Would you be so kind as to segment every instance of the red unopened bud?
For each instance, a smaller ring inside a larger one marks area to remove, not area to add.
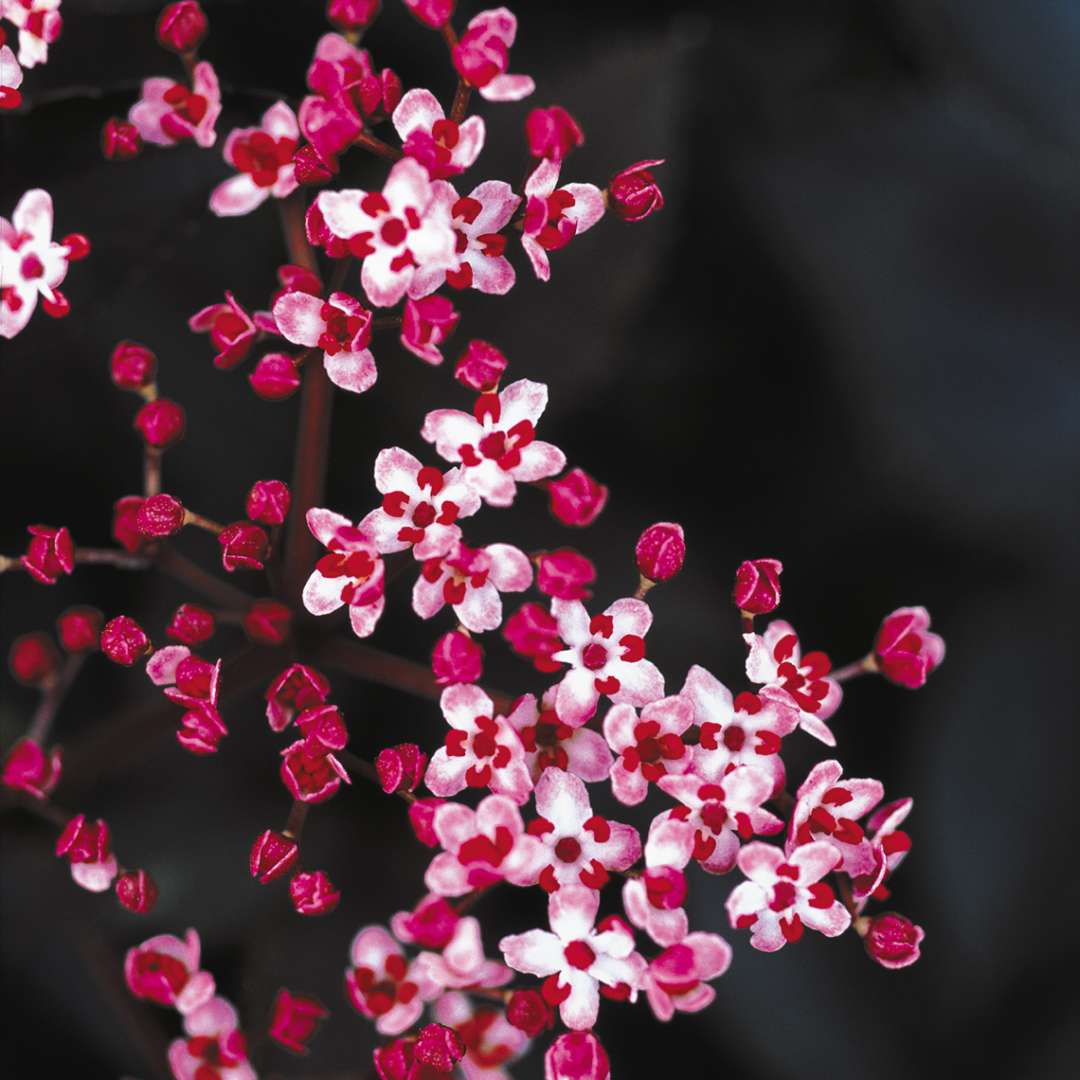
[[[11,748],[4,760],[0,775],[0,784],[11,790],[23,792],[37,799],[45,799],[58,783],[62,769],[62,756],[59,748],[52,748],[48,754],[32,739],[25,737],[18,740]]]
[[[72,653],[91,651],[98,648],[100,634],[104,620],[102,613],[96,608],[86,606],[70,607],[57,619],[57,630],[60,641],[65,650]]]
[[[143,537],[159,539],[174,535],[182,529],[185,521],[185,510],[180,501],[168,494],[159,494],[147,498],[140,507],[136,515],[136,527]]]
[[[495,389],[507,367],[508,362],[504,354],[493,345],[483,340],[475,339],[470,341],[459,359],[455,368],[454,377],[464,386],[479,393],[486,393]]]
[[[864,937],[864,942],[868,955],[880,965],[890,969],[899,969],[915,963],[920,958],[920,945],[925,935],[923,930],[904,916],[890,911],[872,918]]]
[[[288,726],[297,710],[306,711],[325,702],[330,692],[330,685],[326,677],[316,670],[301,664],[293,664],[278,675],[266,690],[268,723],[273,731],[281,732]]]
[[[294,169],[294,175],[298,183],[305,186],[312,186],[324,183],[334,177],[335,171],[318,153],[311,144],[305,144],[298,149],[293,157]]]
[[[257,644],[275,646],[282,644],[286,639],[290,631],[292,613],[289,607],[273,599],[257,600],[243,617],[243,628],[249,639]]]
[[[246,502],[246,514],[251,521],[270,526],[279,525],[284,522],[290,507],[291,497],[288,485],[279,480],[263,480],[255,483],[249,491]]]
[[[652,525],[641,534],[635,549],[635,556],[638,569],[643,578],[655,583],[668,581],[680,571],[684,563],[686,550],[683,530],[680,524],[663,522]]]
[[[608,188],[608,209],[625,222],[638,222],[664,207],[663,195],[650,169],[663,163],[663,159],[652,159],[639,162],[621,171],[610,182]]]
[[[56,672],[60,660],[59,654],[49,635],[39,632],[19,636],[12,644],[9,654],[9,665],[14,678],[24,684],[33,686],[40,685]]]
[[[195,50],[205,37],[208,30],[208,22],[206,16],[199,5],[195,0],[179,0],[168,5],[161,13],[158,19],[156,28],[157,40],[162,47],[179,54],[184,54]]]
[[[403,790],[413,792],[422,780],[427,762],[427,756],[416,744],[406,743],[381,750],[374,762],[384,794],[392,794]]]
[[[381,84],[382,102],[383,110],[388,117],[395,110],[403,95],[403,85],[399,76],[391,68],[385,68],[380,74],[379,79]]]
[[[768,613],[776,609],[780,602],[781,594],[779,578],[783,568],[780,560],[765,558],[744,561],[737,570],[733,595],[734,604],[741,610],[755,615]]]
[[[155,906],[158,896],[158,887],[146,870],[136,870],[123,873],[116,879],[115,888],[117,898],[123,907],[137,914],[146,914]]]
[[[381,8],[381,0],[329,0],[326,10],[326,16],[329,22],[346,32],[360,30],[369,25],[379,13]]]
[[[247,522],[236,522],[224,528],[218,537],[222,552],[222,560],[225,570],[231,572],[237,569],[262,569],[269,549],[269,537],[261,527]]]
[[[450,18],[454,11],[456,0],[403,0],[406,6],[418,20],[433,29],[440,29]]]
[[[104,157],[109,160],[130,160],[137,156],[142,150],[142,139],[135,125],[121,118],[114,117],[109,119],[103,127],[101,135],[101,146]]]
[[[456,630],[449,632],[439,639],[434,648],[432,655],[432,670],[437,683],[444,686],[459,683],[472,683],[478,681],[483,671],[483,649],[473,638]]]
[[[400,341],[404,347],[422,360],[432,365],[440,365],[444,358],[439,346],[453,333],[460,319],[460,315],[446,296],[434,294],[418,300],[407,299],[404,310]]]
[[[291,355],[284,353],[268,353],[261,358],[248,378],[254,392],[261,398],[268,401],[278,401],[287,399],[300,387],[301,379]]]
[[[316,999],[295,994],[283,988],[278,993],[274,1002],[271,1022],[268,1031],[269,1037],[288,1050],[297,1054],[308,1054],[307,1043],[315,1033],[321,1021],[329,1015],[329,1011]]]
[[[519,990],[513,992],[507,1005],[506,1018],[509,1023],[525,1033],[531,1038],[554,1026],[554,1011],[538,990]]]
[[[415,1040],[411,1038],[398,1038],[384,1046],[376,1047],[373,1053],[373,1063],[379,1080],[417,1080],[422,1074],[422,1066],[417,1066],[414,1057]]]
[[[55,851],[56,857],[66,857],[71,864],[101,862],[107,859],[110,853],[109,830],[104,821],[88,822],[84,814],[78,814],[68,822],[57,841]]]
[[[229,733],[226,727],[215,707],[207,703],[199,703],[183,715],[176,733],[177,740],[183,748],[192,753],[200,756],[214,753],[218,750],[221,739]]]
[[[928,676],[945,658],[945,642],[940,636],[929,631],[930,615],[925,607],[899,608],[884,619],[875,640],[874,651],[877,667],[887,679],[906,688],[915,689],[924,685]]]
[[[147,541],[139,532],[137,524],[137,515],[144,501],[143,496],[124,496],[113,505],[112,537],[129,553],[136,554],[144,547]]]
[[[149,446],[158,449],[164,449],[177,441],[183,436],[186,424],[185,413],[180,405],[168,399],[160,398],[144,405],[136,415],[134,426],[141,434]]]
[[[561,669],[561,665],[551,659],[552,654],[559,651],[564,647],[559,636],[556,620],[543,605],[533,602],[524,604],[506,620],[502,630],[503,636],[517,654],[530,658],[538,671],[551,673]]]
[[[123,340],[114,349],[110,359],[110,372],[113,383],[118,387],[125,390],[138,391],[153,383],[156,373],[157,361],[154,353],[148,347],[133,341]]]
[[[583,527],[592,523],[604,508],[608,495],[607,487],[600,484],[580,468],[574,468],[558,479],[550,481],[548,485],[551,512],[561,522],[566,525]]]
[[[558,551],[541,553],[537,558],[537,573],[536,584],[542,594],[567,600],[578,600],[590,598],[591,592],[585,587],[596,580],[597,573],[594,565],[587,557],[572,549],[562,549]]]
[[[34,580],[41,584],[54,585],[62,574],[71,574],[74,568],[74,543],[68,528],[43,525],[30,525],[27,530],[31,537],[25,554],[19,558],[21,565]]]
[[[215,619],[211,612],[197,605],[186,603],[176,609],[169,625],[166,629],[166,635],[172,640],[191,647],[195,647],[209,640],[213,635],[216,628]]]
[[[525,131],[530,153],[533,157],[544,158],[560,162],[575,148],[584,144],[584,135],[580,127],[567,110],[557,105],[546,108],[534,108],[526,118]]]
[[[444,803],[443,799],[431,797],[418,799],[409,805],[408,810],[409,821],[418,840],[426,846],[432,848],[439,847],[439,840],[434,830],[433,823],[436,810]]]
[[[440,1074],[448,1074],[452,1072],[456,1063],[462,1059],[466,1051],[465,1043],[453,1029],[439,1023],[430,1023],[420,1029],[414,1049],[415,1059]]]
[[[300,850],[298,843],[291,837],[283,833],[267,829],[259,836],[252,847],[249,858],[249,867],[251,876],[264,885],[289,872],[299,858]]]
[[[334,910],[338,905],[341,895],[325,873],[321,871],[298,873],[289,882],[290,897],[294,908],[300,915],[313,916],[327,914]]]
[[[113,662],[128,667],[132,666],[152,649],[150,640],[138,623],[130,617],[121,615],[110,620],[103,628],[100,638],[101,651]]]

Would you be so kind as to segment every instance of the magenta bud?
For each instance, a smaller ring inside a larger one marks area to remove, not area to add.
[[[208,32],[208,21],[199,4],[192,0],[180,0],[165,7],[157,19],[156,34],[158,42],[162,47],[178,54],[188,53],[196,49]]]
[[[381,0],[329,0],[326,9],[326,16],[329,22],[346,32],[364,29],[376,18],[381,8]]]
[[[535,158],[546,158],[560,163],[574,148],[584,145],[584,135],[579,125],[565,108],[556,105],[548,108],[534,108],[526,118],[525,131],[530,153]]]
[[[464,1057],[466,1050],[465,1044],[456,1031],[444,1025],[430,1022],[419,1030],[414,1050],[415,1059],[440,1074],[448,1074],[452,1072],[456,1063]]]
[[[34,686],[39,685],[55,673],[59,665],[60,659],[59,654],[51,638],[42,632],[35,632],[18,637],[13,643],[9,653],[9,667],[16,680],[26,685]]]
[[[215,619],[211,612],[195,604],[186,603],[177,608],[169,625],[166,629],[166,635],[172,640],[191,647],[195,647],[210,639],[214,634],[216,627]]]
[[[686,552],[684,533],[681,524],[662,522],[648,527],[638,539],[635,549],[635,556],[638,569],[643,578],[656,583],[668,581],[682,569]]]
[[[531,1038],[553,1027],[555,1018],[554,1011],[538,990],[518,990],[513,992],[507,1005],[506,1018],[509,1023],[523,1032]]]
[[[782,563],[775,559],[764,558],[744,561],[737,570],[733,594],[734,603],[741,610],[756,615],[769,613],[776,609],[780,603],[781,593],[779,578],[783,568]]]
[[[281,645],[289,635],[291,625],[292,611],[288,606],[271,599],[264,599],[255,602],[243,617],[243,629],[248,638],[255,643],[272,647]]]
[[[559,637],[557,623],[554,617],[543,605],[533,602],[524,604],[507,619],[501,632],[515,652],[532,660],[535,668],[543,673],[552,673],[561,669],[561,664],[551,659],[552,654],[561,650],[564,646]]]
[[[597,579],[596,568],[587,557],[572,549],[562,549],[554,552],[544,552],[537,557],[537,570],[536,583],[540,592],[548,596],[569,600],[580,600],[589,598],[592,594],[586,587]]]
[[[610,1063],[605,1050],[597,1037],[591,1031],[570,1031],[559,1036],[549,1048],[545,1056],[545,1080],[607,1080],[610,1075]]]
[[[146,914],[152,910],[158,900],[158,887],[146,870],[134,870],[123,873],[115,880],[115,890],[119,903],[128,910],[136,914]]]
[[[470,683],[478,681],[482,674],[484,653],[482,648],[474,639],[458,630],[453,630],[442,636],[435,645],[432,655],[432,670],[437,683],[443,686],[459,683]]]
[[[139,533],[137,525],[137,514],[144,501],[143,496],[126,496],[118,499],[113,508],[112,537],[127,551],[133,554],[138,553],[146,544],[145,538]]]
[[[457,362],[454,373],[455,379],[466,387],[479,393],[492,392],[497,386],[508,365],[505,355],[493,345],[483,340],[475,339],[470,341]]]
[[[404,310],[400,340],[403,346],[423,361],[432,365],[440,365],[444,358],[439,347],[455,330],[461,316],[448,298],[437,293],[418,300],[407,299]]]
[[[145,404],[138,412],[135,418],[134,425],[149,446],[158,449],[164,449],[179,440],[184,434],[186,423],[185,413],[180,405],[168,399],[159,398]]]
[[[872,918],[864,938],[864,945],[869,956],[881,966],[891,969],[899,969],[915,963],[920,958],[920,945],[925,935],[923,930],[904,916],[893,912],[887,912]]]
[[[416,744],[406,743],[384,749],[376,756],[375,765],[384,793],[391,794],[401,791],[413,792],[423,778],[428,757]]]
[[[113,662],[126,667],[130,667],[152,650],[150,640],[139,624],[131,617],[120,615],[107,622],[101,632],[100,643],[102,652]]]
[[[310,144],[304,144],[294,154],[294,174],[298,183],[304,186],[312,186],[324,183],[331,179],[335,172]]]
[[[285,353],[269,353],[261,357],[248,379],[255,393],[261,398],[268,401],[277,401],[284,400],[294,394],[301,384],[301,377],[291,356]]]
[[[342,895],[323,871],[297,873],[289,882],[290,898],[296,913],[307,916],[316,916],[330,913],[337,907]]]
[[[558,479],[549,482],[550,509],[553,515],[565,525],[582,527],[590,525],[604,508],[608,495],[607,487],[600,484],[580,468],[574,468]]]
[[[24,736],[11,747],[0,769],[0,784],[11,790],[21,791],[37,799],[45,799],[58,783],[62,770],[62,755],[59,748],[52,748],[48,754],[32,739]]]
[[[101,862],[107,859],[110,853],[110,842],[108,826],[100,819],[95,822],[88,822],[84,815],[78,814],[68,822],[57,841],[55,851],[56,857],[66,857],[69,863]]]
[[[75,653],[91,651],[98,648],[100,634],[104,620],[102,613],[96,608],[86,606],[70,607],[57,619],[57,632],[62,646],[68,652]]]
[[[899,608],[884,619],[875,640],[874,653],[878,668],[887,679],[906,688],[915,689],[924,685],[929,674],[939,666],[945,656],[945,643],[940,636],[929,631],[930,615],[924,607]]]
[[[46,525],[30,525],[27,530],[31,537],[25,553],[19,560],[24,570],[39,584],[54,585],[62,575],[70,575],[74,568],[74,541],[67,527],[57,527]]]
[[[221,548],[223,568],[227,571],[232,572],[238,569],[262,569],[269,550],[269,538],[266,532],[258,526],[248,522],[239,522],[227,525],[217,537]]]
[[[110,372],[113,383],[119,388],[132,391],[138,391],[153,383],[156,374],[157,360],[155,354],[145,346],[133,341],[123,340],[116,345],[110,359]]]
[[[136,515],[136,526],[140,534],[145,537],[158,539],[174,535],[181,530],[185,522],[186,512],[180,501],[168,494],[159,494],[147,498],[140,507]]]
[[[265,885],[289,872],[299,858],[300,850],[298,843],[291,837],[284,833],[266,829],[256,840],[250,851],[249,860],[250,875],[261,884]]]
[[[432,29],[440,29],[450,18],[454,11],[456,0],[404,0],[405,5],[420,22]]]
[[[434,848],[439,846],[439,841],[434,831],[433,823],[436,810],[444,803],[443,799],[431,797],[418,799],[409,805],[408,810],[409,821],[418,840],[427,847]]]
[[[639,162],[619,172],[610,182],[608,188],[608,209],[625,222],[638,222],[664,207],[664,197],[650,169],[663,163],[663,159],[652,159]]]
[[[290,507],[291,497],[288,485],[279,480],[263,480],[255,483],[249,491],[246,502],[246,513],[250,521],[270,526],[279,525],[284,522]]]
[[[329,1011],[316,999],[292,993],[283,987],[278,993],[273,1004],[272,1017],[268,1032],[269,1037],[288,1050],[296,1054],[308,1054],[307,1044],[315,1033],[321,1021],[329,1015]]]
[[[131,160],[140,153],[143,145],[141,137],[135,125],[121,118],[114,117],[109,119],[103,127],[101,135],[101,146],[104,157],[109,160]]]

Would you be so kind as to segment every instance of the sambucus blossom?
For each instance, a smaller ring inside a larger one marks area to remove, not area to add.
[[[394,128],[402,141],[404,153],[424,166],[432,179],[443,179],[462,172],[474,163],[484,146],[485,124],[480,116],[472,116],[460,123],[447,119],[444,110],[432,93],[426,89],[416,88],[407,92],[394,110],[391,118]]]
[[[129,111],[128,118],[144,141],[163,147],[170,147],[190,138],[203,149],[213,146],[216,141],[215,125],[221,111],[221,95],[216,73],[208,62],[202,61],[194,66],[190,88],[169,78],[157,77],[146,79],[142,86],[142,96]]]
[[[544,282],[550,279],[550,263],[548,253],[564,247],[576,236],[590,229],[604,214],[604,196],[594,184],[572,183],[558,187],[560,170],[559,162],[544,158],[525,183],[526,202],[522,244],[537,277]]]
[[[365,1016],[375,1021],[376,1028],[382,1035],[397,1035],[411,1027],[423,1012],[424,1004],[437,996],[441,988],[416,960],[408,961],[402,948],[382,926],[372,925],[361,929],[354,938],[350,948],[351,967],[346,971],[346,991],[351,1004]]]
[[[279,101],[267,109],[262,116],[260,126],[234,129],[226,139],[222,154],[226,161],[238,170],[238,175],[219,184],[210,195],[210,208],[217,216],[237,216],[251,212],[272,195],[280,200],[289,196],[298,187],[293,159],[299,140],[299,129],[296,117],[289,105]]]

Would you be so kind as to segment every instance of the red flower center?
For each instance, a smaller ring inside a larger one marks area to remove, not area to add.
[[[233,147],[233,161],[238,170],[251,175],[256,185],[260,187],[272,187],[277,181],[280,167],[292,161],[297,147],[297,140],[285,137],[275,138],[262,130],[238,138]]]
[[[597,642],[593,642],[586,646],[582,651],[582,662],[585,668],[592,671],[598,670],[604,667],[608,660],[608,651],[605,646]]]
[[[554,849],[557,857],[562,861],[568,863],[572,863],[577,861],[581,854],[581,847],[579,842],[573,837],[564,837],[557,842]]]
[[[565,947],[564,954],[566,960],[571,966],[581,970],[586,970],[592,966],[596,958],[595,951],[584,941],[578,940],[572,942]]]

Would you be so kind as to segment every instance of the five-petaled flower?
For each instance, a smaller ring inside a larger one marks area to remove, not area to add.
[[[590,229],[605,213],[603,194],[594,184],[574,183],[559,186],[560,163],[544,158],[525,183],[526,202],[522,236],[522,244],[538,279],[548,281],[550,277],[549,252],[563,248],[576,236]]]
[[[214,358],[214,365],[223,370],[229,370],[241,363],[247,356],[256,339],[256,326],[250,315],[237,301],[231,292],[225,291],[225,302],[207,306],[196,313],[188,321],[189,328],[196,333],[208,333],[213,346],[220,351]]]
[[[669,1021],[676,1012],[698,1012],[709,1006],[715,998],[715,991],[707,983],[725,973],[731,962],[731,948],[721,936],[711,933],[695,932],[687,935],[680,943],[670,946],[650,961],[643,985],[647,998],[655,1016],[662,1021]]]
[[[394,110],[391,119],[396,132],[401,139],[403,152],[423,165],[432,179],[443,179],[462,172],[473,164],[482,150],[485,136],[485,126],[482,118],[474,115],[460,123],[447,119],[443,108],[429,90],[416,88],[407,92]]]
[[[486,959],[484,953],[479,920],[470,916],[458,920],[450,938],[439,952],[423,951],[416,959],[417,968],[422,968],[427,978],[445,989],[459,989],[473,987],[491,988],[500,986],[510,981],[513,975],[501,962]]]
[[[514,727],[525,749],[525,759],[534,783],[546,769],[564,770],[590,783],[608,779],[613,763],[613,754],[602,734],[585,727],[573,728],[561,721],[554,707],[555,690],[550,688],[545,694],[540,708],[514,709],[507,721]]]
[[[688,934],[689,922],[684,905],[688,891],[686,876],[683,870],[691,855],[691,846],[687,841],[687,829],[684,823],[674,820],[666,812],[653,819],[644,849],[645,871],[639,876],[630,878],[624,883],[622,897],[624,910],[630,922],[647,933],[656,944],[666,947],[683,941]]]
[[[382,1035],[397,1035],[411,1027],[423,1012],[424,1004],[437,996],[441,988],[415,959],[410,963],[401,947],[383,926],[371,925],[360,930],[354,938],[350,948],[351,967],[346,971],[346,989],[349,1002],[363,1015],[375,1021],[376,1030]]]
[[[18,62],[24,67],[29,68],[48,61],[48,46],[58,38],[62,29],[62,17],[59,11],[61,0],[8,0],[0,6],[3,16],[19,29],[19,47]]]
[[[221,95],[216,73],[208,61],[195,64],[190,88],[169,78],[153,77],[143,81],[141,98],[129,110],[128,118],[144,141],[163,147],[170,147],[190,138],[203,149],[213,146],[216,140],[215,124],[221,111]]]
[[[693,713],[689,702],[679,694],[649,703],[643,708],[640,717],[630,704],[617,704],[610,709],[603,721],[603,729],[606,740],[617,757],[611,772],[612,790],[618,800],[626,805],[636,805],[646,798],[649,783],[656,783],[665,776],[686,773],[694,766],[692,750],[683,743],[682,736],[691,725]]]
[[[282,200],[294,192],[298,186],[293,159],[299,140],[299,129],[295,113],[284,101],[278,101],[264,112],[259,127],[239,128],[233,130],[226,139],[223,151],[225,161],[238,170],[238,175],[219,184],[210,195],[210,208],[217,216],[239,216],[253,211],[272,195]]]

